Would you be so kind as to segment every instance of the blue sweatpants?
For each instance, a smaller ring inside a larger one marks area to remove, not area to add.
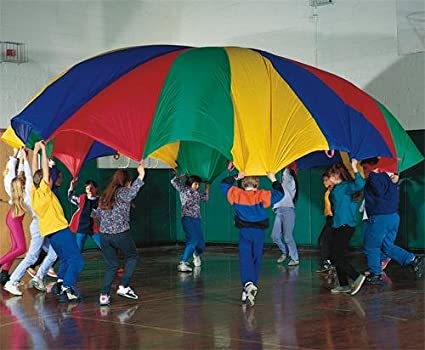
[[[261,268],[265,235],[264,229],[254,228],[241,228],[239,234],[239,250],[240,268],[241,282],[243,287],[248,282],[252,282],[257,285]]]
[[[58,279],[63,279],[63,286],[70,287],[75,286],[78,278],[84,267],[84,261],[81,253],[74,236],[68,227],[53,234],[47,236],[51,245],[58,256],[59,262]]]
[[[201,218],[195,218],[184,216],[182,219],[182,225],[185,233],[186,243],[185,249],[181,261],[186,262],[192,257],[193,253],[196,255],[200,255],[205,249],[205,242],[203,236],[201,222]]]
[[[383,215],[376,215],[370,216],[365,224],[367,225],[364,230],[364,250],[367,256],[369,270],[373,274],[377,275],[382,273],[381,266],[381,259],[382,253],[394,260],[402,265],[407,265],[411,263],[415,257],[415,255],[394,244],[397,235],[400,219],[398,213],[393,214]]]

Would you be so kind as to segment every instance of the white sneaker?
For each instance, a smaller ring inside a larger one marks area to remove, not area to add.
[[[193,263],[195,267],[197,267],[201,266],[201,259],[199,255],[195,255],[195,253],[193,253]]]
[[[31,285],[36,289],[42,292],[45,292],[46,290],[46,288],[43,282],[43,280],[36,276],[34,276],[31,280]]]
[[[287,256],[284,254],[283,254],[277,259],[277,263],[282,263],[286,260]]]
[[[132,299],[138,299],[139,297],[135,293],[130,286],[125,287],[121,285],[120,285],[117,291],[117,294],[124,297]]]
[[[34,269],[30,267],[30,269],[29,267],[26,271],[31,277],[32,278],[36,275],[37,271]]]
[[[110,296],[106,294],[100,294],[99,301],[99,305],[101,306],[105,306],[110,304]]]
[[[241,299],[242,303],[246,303],[247,297],[247,292],[245,291],[245,287],[242,291]]]
[[[352,285],[351,292],[350,294],[353,295],[357,294],[361,288],[366,279],[367,278],[363,275],[361,273],[353,283]]]
[[[295,266],[299,265],[299,261],[297,260],[295,260],[291,259],[288,264],[288,266]]]
[[[52,278],[57,278],[57,274],[53,268],[50,268],[47,273],[48,276]]]
[[[177,270],[180,272],[192,272],[192,269],[188,263],[181,261],[177,267]]]
[[[332,294],[349,293],[351,293],[351,287],[349,286],[337,286],[339,287],[332,288],[331,291]]]
[[[247,297],[246,301],[249,306],[254,306],[255,302],[256,294],[257,296],[258,288],[251,282],[249,282],[245,284],[245,289],[247,296]]]
[[[22,296],[23,293],[20,291],[19,286],[20,283],[18,282],[13,282],[9,280],[10,281],[7,281],[3,288],[5,290],[11,294],[15,295],[16,296]]]

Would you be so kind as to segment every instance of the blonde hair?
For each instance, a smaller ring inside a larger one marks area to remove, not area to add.
[[[24,193],[25,177],[21,175],[19,175],[12,180],[11,185],[11,199],[12,203],[13,213],[15,217],[19,216],[24,215],[27,210],[26,209],[24,203]]]
[[[257,189],[259,185],[259,177],[257,176],[248,176],[243,178],[241,184],[244,189],[251,188],[249,187]]]

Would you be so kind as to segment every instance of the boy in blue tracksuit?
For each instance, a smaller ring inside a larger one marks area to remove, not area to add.
[[[235,211],[235,225],[240,229],[239,236],[239,246],[240,268],[241,280],[243,288],[242,295],[242,302],[246,302],[252,307],[255,303],[255,298],[258,290],[257,284],[261,267],[265,234],[265,230],[269,225],[269,221],[267,213],[265,209],[278,202],[284,197],[284,192],[281,184],[276,179],[275,174],[269,172],[267,176],[272,183],[272,191],[259,190],[259,177],[255,176],[245,176],[240,172],[237,177],[230,176],[222,180],[221,189],[227,197],[227,199],[233,207]],[[242,180],[242,189],[233,185],[236,180]]]
[[[373,284],[382,282],[381,275],[382,271],[381,262],[381,257],[383,254],[402,265],[412,265],[417,278],[423,277],[424,263],[423,258],[415,255],[394,244],[397,235],[400,219],[398,212],[399,199],[398,180],[398,174],[390,174],[386,172],[380,172],[377,167],[378,159],[374,158],[360,162],[364,166],[368,166],[372,168],[367,180],[364,193],[365,199],[365,209],[369,220],[365,221],[364,238],[364,250],[367,256],[369,270],[371,274],[367,278],[368,282]]]

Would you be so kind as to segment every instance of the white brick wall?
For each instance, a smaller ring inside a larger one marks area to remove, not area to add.
[[[381,100],[399,119],[406,129],[425,129],[424,52],[403,56],[398,55],[397,38],[396,0],[336,0],[335,5],[319,7],[314,17],[308,0],[242,1],[219,0],[211,1],[108,1],[88,0],[84,1],[58,0],[0,0],[0,40],[24,42],[28,45],[29,63],[18,65],[7,63],[0,64],[0,128],[8,126],[10,118],[20,111],[35,93],[51,79],[65,69],[83,59],[114,48],[148,44],[182,44],[198,46],[219,45],[255,47],[311,64],[343,76]]]

